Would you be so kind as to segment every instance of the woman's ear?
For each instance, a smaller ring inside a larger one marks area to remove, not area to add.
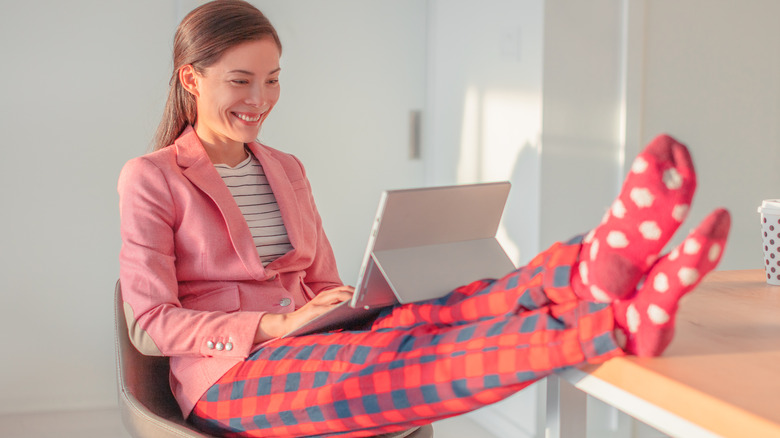
[[[187,64],[179,69],[178,72],[179,80],[182,85],[184,89],[196,97],[200,97],[199,96],[198,88],[199,76],[191,64]]]

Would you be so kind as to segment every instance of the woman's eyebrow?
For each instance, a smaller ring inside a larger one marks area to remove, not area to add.
[[[234,70],[228,71],[228,73],[235,73],[247,75],[252,76],[254,76],[254,73],[250,71],[238,69]],[[268,75],[274,74],[280,71],[282,67],[277,67],[277,68],[269,72]]]

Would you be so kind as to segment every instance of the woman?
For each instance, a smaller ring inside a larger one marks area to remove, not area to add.
[[[715,267],[721,256],[731,222],[726,210],[716,210],[668,256],[657,256],[685,217],[697,183],[688,150],[668,136],[657,137],[637,158],[620,194],[601,224],[585,237],[554,245],[526,266],[499,280],[480,280],[456,290],[441,299],[389,308],[366,331],[343,331],[281,339],[281,335],[350,298],[353,289],[342,284],[302,166],[295,157],[255,142],[261,125],[278,100],[281,44],[273,27],[258,9],[241,0],[217,0],[193,10],[180,24],[174,41],[174,71],[166,110],[158,132],[156,151],[126,163],[119,180],[121,231],[120,277],[131,339],[143,353],[170,356],[172,389],[185,417],[211,433],[235,436],[288,436],[342,434],[366,436],[395,431],[470,411],[508,396],[557,369],[627,354],[659,355],[672,338],[677,301]]]

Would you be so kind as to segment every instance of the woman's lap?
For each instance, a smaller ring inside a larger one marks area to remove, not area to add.
[[[225,434],[231,431],[242,436],[291,436],[347,433],[352,436],[367,436],[398,430],[469,411],[502,399],[557,369],[589,361],[597,362],[622,353],[612,338],[613,317],[610,305],[577,301],[569,289],[567,272],[576,259],[579,240],[554,246],[523,268],[501,279],[476,282],[458,289],[440,300],[398,306],[378,318],[371,330],[328,333],[276,340],[236,366],[206,393],[196,406],[192,419],[200,427]]]

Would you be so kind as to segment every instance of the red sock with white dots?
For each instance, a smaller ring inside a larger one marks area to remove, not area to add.
[[[686,147],[667,135],[661,135],[654,139],[635,159],[618,197],[611,206],[600,225],[585,237],[578,266],[572,276],[572,286],[580,298],[592,301],[607,302],[626,297],[635,292],[636,285],[656,260],[660,252],[686,217],[696,186],[696,176],[690,155]]]
[[[616,326],[626,337],[625,351],[631,354],[646,357],[660,355],[671,341],[674,333],[675,318],[679,301],[684,295],[694,289],[707,273],[716,267],[723,253],[730,228],[730,215],[725,209],[718,209],[713,212],[675,249],[667,255],[659,259],[651,269],[635,294],[629,298],[616,300],[612,303]]]

